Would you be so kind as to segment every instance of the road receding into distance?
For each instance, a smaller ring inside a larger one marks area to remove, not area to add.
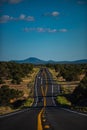
[[[49,72],[47,68],[41,68],[39,72],[36,77],[35,82],[34,97],[35,99],[32,107],[31,108],[27,108],[23,110],[13,113],[6,115],[0,116],[0,130],[87,130],[87,115],[85,114],[80,113],[76,112],[66,109],[58,107],[55,102],[54,98],[60,91],[60,86],[57,84],[55,82],[52,77],[51,73]]]

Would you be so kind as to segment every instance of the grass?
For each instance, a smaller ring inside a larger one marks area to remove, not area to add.
[[[57,80],[57,77],[56,77],[58,74],[59,73],[54,70],[56,69],[53,69],[49,68],[49,70],[53,77],[53,79]]]
[[[17,89],[23,91],[24,94],[23,97],[22,96],[20,100],[25,100],[24,104],[18,108],[17,109],[13,109],[9,106],[0,106],[0,114],[2,115],[3,114],[10,113],[14,111],[22,109],[24,107],[28,107],[32,106],[34,99],[29,97],[33,97],[34,91],[34,84],[35,78],[38,72],[39,72],[39,68],[38,67],[34,68],[32,72],[27,75],[29,76],[27,76],[22,79],[24,81],[22,82],[18,85],[15,85],[11,83],[11,80],[6,80],[5,82],[7,86],[8,84],[10,88]]]
[[[56,101],[58,104],[59,105],[62,107],[65,107],[71,109],[71,110],[83,113],[86,113],[87,115],[87,107],[85,106],[76,106],[72,105],[72,104],[66,97],[61,95],[62,96],[57,96],[56,99]]]
[[[69,81],[71,82],[66,81],[63,77],[57,77],[58,73],[59,72],[54,71],[56,70],[54,69],[49,68],[49,70],[51,73],[53,77],[54,80],[55,78],[57,84],[58,83],[61,87],[62,93],[64,94],[68,94],[73,92],[74,90],[78,85],[80,81]]]
[[[73,106],[72,105],[71,110],[75,110],[79,112],[87,113],[87,107],[77,106]]]
[[[62,96],[57,96],[56,100],[58,103],[59,104],[64,106],[69,105],[67,106],[71,106],[71,103],[66,97]]]
[[[3,107],[5,106],[0,106],[0,115],[12,112],[14,111],[10,108],[12,107],[7,106]]]
[[[22,107],[28,107],[32,106],[34,99],[32,98],[28,98],[24,103]]]

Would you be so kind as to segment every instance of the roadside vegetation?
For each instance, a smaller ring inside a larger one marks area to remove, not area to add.
[[[39,69],[38,67],[34,67],[34,65],[30,64],[20,64],[13,62],[0,62],[0,114],[3,114],[15,111],[16,110],[22,109],[28,107],[30,107],[32,104],[34,100],[33,98],[34,90],[34,82],[37,72],[38,74]]]
[[[58,105],[68,106],[66,105],[71,106],[71,102],[64,96],[57,96],[56,101],[60,104]]]
[[[47,66],[52,74],[53,76],[53,77],[60,86],[61,90],[61,92],[56,98],[56,102],[57,102],[59,106],[67,107],[73,110],[76,110],[82,112],[87,112],[87,64],[58,64],[56,65],[47,65]]]

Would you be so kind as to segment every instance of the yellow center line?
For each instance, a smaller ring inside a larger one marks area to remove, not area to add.
[[[44,108],[42,108],[38,116],[38,121],[37,130],[43,130],[41,119],[41,116],[44,110]]]
[[[44,101],[43,99],[44,103],[44,107],[43,107],[38,115],[38,121],[37,130],[43,130],[43,128],[41,120],[41,116],[44,111],[45,111],[46,103],[46,97],[48,88],[47,81],[47,77],[45,72],[44,72],[46,79],[46,88],[45,92],[42,86],[41,87],[42,94]]]

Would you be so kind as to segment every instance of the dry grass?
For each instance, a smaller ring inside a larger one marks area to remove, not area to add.
[[[35,77],[39,70],[39,68],[34,68],[32,73],[31,74],[27,74],[29,75],[23,78],[21,83],[19,84],[13,84],[12,85],[11,80],[5,80],[5,84],[0,84],[0,88],[2,85],[7,85],[11,88],[20,90],[24,92],[24,97],[27,97],[31,95],[29,95],[30,91],[31,88],[32,88],[33,88],[34,82]],[[27,85],[30,83],[31,85],[31,81],[33,83],[32,86],[33,87],[29,88]]]
[[[29,101],[26,101],[30,103],[25,103],[29,105],[28,106],[30,105],[31,106],[33,101],[35,100],[31,99],[33,100],[29,99],[29,96],[33,96],[32,93],[33,95],[34,88],[34,84],[35,78],[38,72],[39,72],[39,68],[34,68],[32,73],[30,74],[28,74],[28,76],[23,78],[22,80],[23,80],[19,85],[13,84],[12,85],[11,80],[5,80],[5,84],[0,84],[0,88],[2,85],[8,85],[12,90],[12,88],[15,89],[23,91],[24,94],[22,98],[20,99],[25,99]],[[7,106],[3,107],[5,106],[0,106],[0,114],[4,114],[9,113],[15,111],[13,109]]]
[[[50,69],[49,67],[49,70],[53,77],[53,79],[57,80],[58,71],[57,73],[55,70],[56,69]]]
[[[62,91],[62,93],[68,94],[66,93],[72,93],[74,90],[78,85],[80,81],[69,81],[71,82],[64,81],[66,80],[62,77],[57,77],[58,73],[59,72],[55,72],[55,69],[49,69],[49,70],[53,76],[53,77],[56,81],[56,83],[60,84]],[[84,76],[85,75],[81,75],[81,80]]]

